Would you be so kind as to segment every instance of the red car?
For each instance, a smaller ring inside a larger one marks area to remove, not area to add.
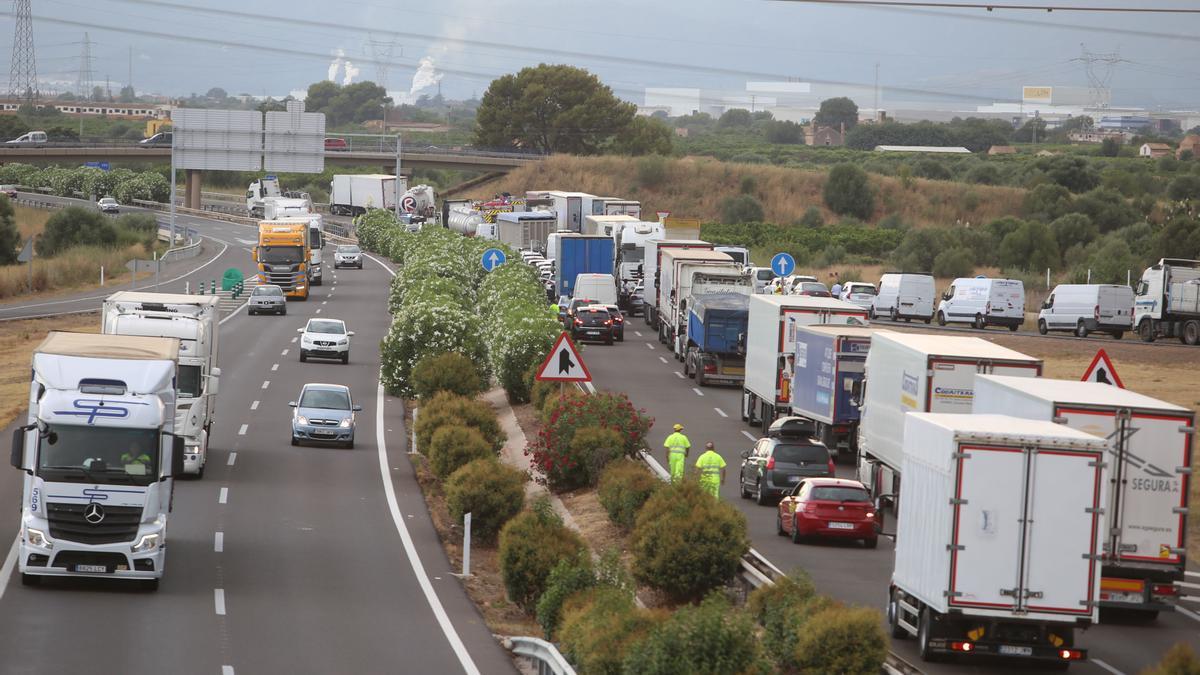
[[[345,139],[341,138],[326,138],[324,141],[324,149],[327,151],[344,151],[348,149],[348,145]]]
[[[815,297],[832,297],[831,293],[823,283],[817,282],[802,282],[794,288],[793,293],[797,295]]]
[[[784,536],[790,535],[794,543],[800,543],[803,538],[811,536],[862,540],[867,548],[876,548],[878,539],[877,519],[874,505],[866,488],[859,481],[834,478],[808,478],[801,481],[779,504],[777,515],[777,534]]]

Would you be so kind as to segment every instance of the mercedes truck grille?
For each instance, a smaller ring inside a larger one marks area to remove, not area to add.
[[[97,505],[101,509],[102,517],[98,520],[94,509],[88,510],[93,504],[68,504],[51,502],[46,504],[51,537],[91,545],[106,544],[132,541],[137,533],[142,511],[140,507],[125,507]]]

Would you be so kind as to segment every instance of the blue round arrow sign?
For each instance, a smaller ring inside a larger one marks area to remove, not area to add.
[[[485,271],[490,271],[506,262],[507,257],[503,250],[496,248],[489,248],[483,252],[481,259],[481,263]]]
[[[781,277],[790,275],[796,269],[796,263],[794,257],[784,251],[775,255],[771,260],[771,269],[776,275]]]

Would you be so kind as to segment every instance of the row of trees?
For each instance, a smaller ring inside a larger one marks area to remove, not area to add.
[[[169,180],[157,171],[136,172],[128,169],[119,168],[108,171],[93,167],[79,167],[67,168],[55,166],[44,167],[15,163],[0,165],[0,184],[14,184],[39,189],[45,189],[56,196],[73,197],[81,194],[86,198],[114,197],[123,204],[129,204],[136,200],[167,202],[170,192]]]

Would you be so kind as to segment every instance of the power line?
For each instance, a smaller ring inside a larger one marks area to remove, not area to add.
[[[1142,13],[1157,14],[1200,14],[1200,9],[1099,6],[1088,6],[1009,4],[954,2],[941,2],[910,0],[774,0],[781,2],[854,6],[862,6],[965,9],[984,9],[989,12],[996,10],[1019,10],[1053,12]]]
[[[9,97],[15,99],[24,99],[27,103],[37,101],[40,97],[36,68],[36,56],[33,37],[32,24],[31,0],[14,0],[12,14],[15,18],[14,36],[9,83]]]

